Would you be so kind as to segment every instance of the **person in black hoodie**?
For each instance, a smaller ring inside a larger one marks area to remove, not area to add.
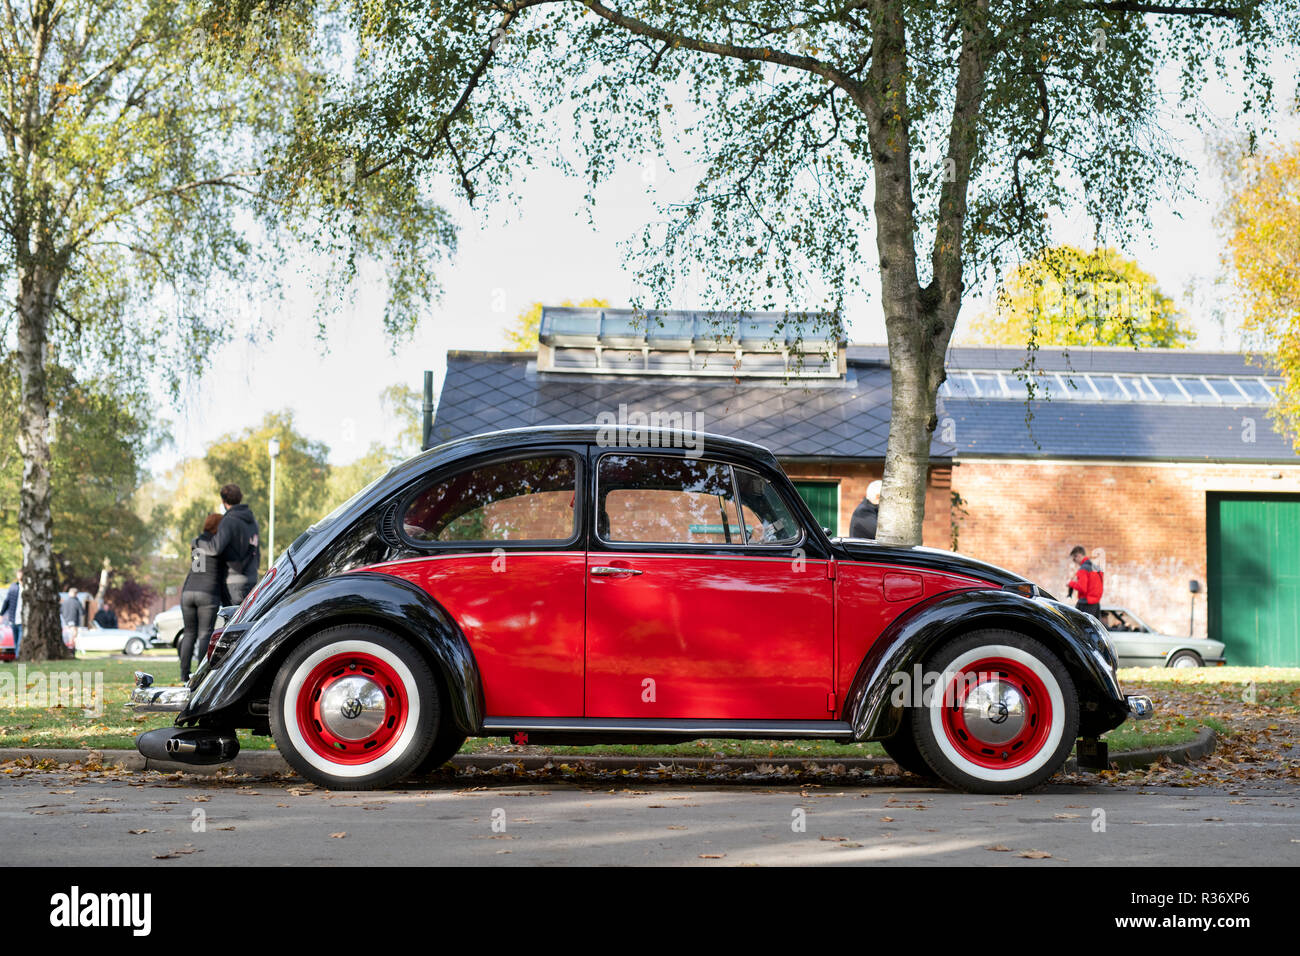
[[[260,560],[259,531],[257,523],[249,507],[242,503],[242,492],[238,485],[232,483],[221,486],[220,496],[226,511],[215,536],[216,555],[226,563],[226,583],[230,604],[240,604],[256,583]]]
[[[214,540],[223,516],[212,512],[205,520],[202,533],[192,541],[190,571],[182,586],[181,601],[184,630],[178,649],[182,683],[189,682],[195,649],[202,653],[206,651],[219,607],[231,603],[226,588],[226,563],[217,554]]]

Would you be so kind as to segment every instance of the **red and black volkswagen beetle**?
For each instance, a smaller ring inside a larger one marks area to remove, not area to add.
[[[970,791],[1005,792],[1035,787],[1062,766],[1076,737],[1091,738],[1151,709],[1150,700],[1122,695],[1111,638],[1099,623],[1004,570],[946,552],[827,537],[769,451],[744,441],[664,430],[593,425],[501,431],[439,445],[392,470],[297,539],[212,640],[207,659],[186,688],[156,688],[141,674],[133,698],[142,709],[179,709],[175,727],[142,734],[138,746],[146,756],[197,763],[222,763],[237,753],[236,728],[271,735],[287,762],[323,787],[379,788],[443,764],[471,736],[509,736],[532,743],[674,742],[706,737],[880,741],[900,765]]]

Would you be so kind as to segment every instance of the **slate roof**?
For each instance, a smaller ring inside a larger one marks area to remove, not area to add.
[[[884,365],[850,367],[844,379],[827,381],[731,380],[539,373],[533,354],[451,351],[435,420],[433,441],[439,442],[490,430],[531,425],[589,423],[603,411],[618,415],[621,404],[629,411],[698,413],[701,430],[744,439],[764,446],[783,458],[882,459],[887,441],[890,411],[890,374]],[[932,459],[951,458],[952,446],[936,439],[931,448]]]
[[[784,459],[883,460],[890,414],[890,378],[885,347],[850,345],[845,379],[816,381],[733,380],[595,375],[538,371],[533,353],[451,351],[434,425],[434,443],[488,431],[521,426],[590,423],[602,412],[628,411],[699,413],[701,429],[762,444]],[[1300,463],[1289,440],[1277,432],[1262,406],[1148,404],[1139,402],[1034,401],[1027,425],[1025,401],[942,397],[931,455],[938,462],[965,457],[1020,457]],[[1209,353],[1178,350],[1072,349],[1068,354],[1042,349],[1036,359],[1040,367],[1053,370],[1202,374],[1262,374],[1240,353]],[[949,369],[1013,369],[1024,363],[1024,350],[1004,348],[955,348],[949,352]],[[1255,442],[1243,441],[1243,418],[1252,420]]]

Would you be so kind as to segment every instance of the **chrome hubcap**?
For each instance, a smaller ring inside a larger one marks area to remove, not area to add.
[[[1174,662],[1174,668],[1195,668],[1197,665],[1195,660],[1189,657],[1182,657]]]
[[[319,711],[321,721],[332,734],[344,740],[362,740],[374,734],[383,724],[386,708],[384,688],[367,677],[358,675],[344,677],[334,682],[321,697]]]
[[[963,709],[963,717],[967,728],[977,739],[990,744],[1006,743],[1019,735],[1024,725],[1026,717],[1025,701],[1016,686],[1001,680],[991,680],[979,684],[970,691],[966,698]]]

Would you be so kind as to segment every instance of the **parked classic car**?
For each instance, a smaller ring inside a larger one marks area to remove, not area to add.
[[[110,651],[121,652],[128,656],[140,656],[149,645],[149,635],[134,629],[104,628],[95,625],[88,627],[65,628],[65,644],[71,635],[72,642],[71,646],[79,653],[90,651]]]
[[[152,623],[151,645],[155,646],[178,647],[184,632],[184,624],[181,606],[176,604],[157,614]]]
[[[1077,735],[1092,740],[1131,716],[1149,716],[1150,700],[1121,693],[1111,639],[1100,623],[1000,568],[946,552],[828,538],[768,450],[731,438],[652,429],[596,426],[510,429],[437,446],[396,467],[298,538],[212,637],[206,659],[185,688],[157,688],[148,674],[139,674],[133,700],[140,709],[177,709],[176,726],[140,735],[139,749],[151,758],[220,764],[237,753],[236,728],[268,735],[299,774],[323,786],[346,789],[381,787],[447,762],[469,735],[509,737],[520,743],[674,742],[702,738],[880,740],[900,765],[978,793],[1018,791],[1037,785],[1061,767]]]
[[[1225,644],[1219,641],[1195,637],[1168,635],[1157,632],[1126,608],[1115,606],[1102,606],[1099,618],[1111,634],[1121,667],[1165,667],[1192,668],[1206,665],[1221,666],[1226,663],[1224,656]]]

